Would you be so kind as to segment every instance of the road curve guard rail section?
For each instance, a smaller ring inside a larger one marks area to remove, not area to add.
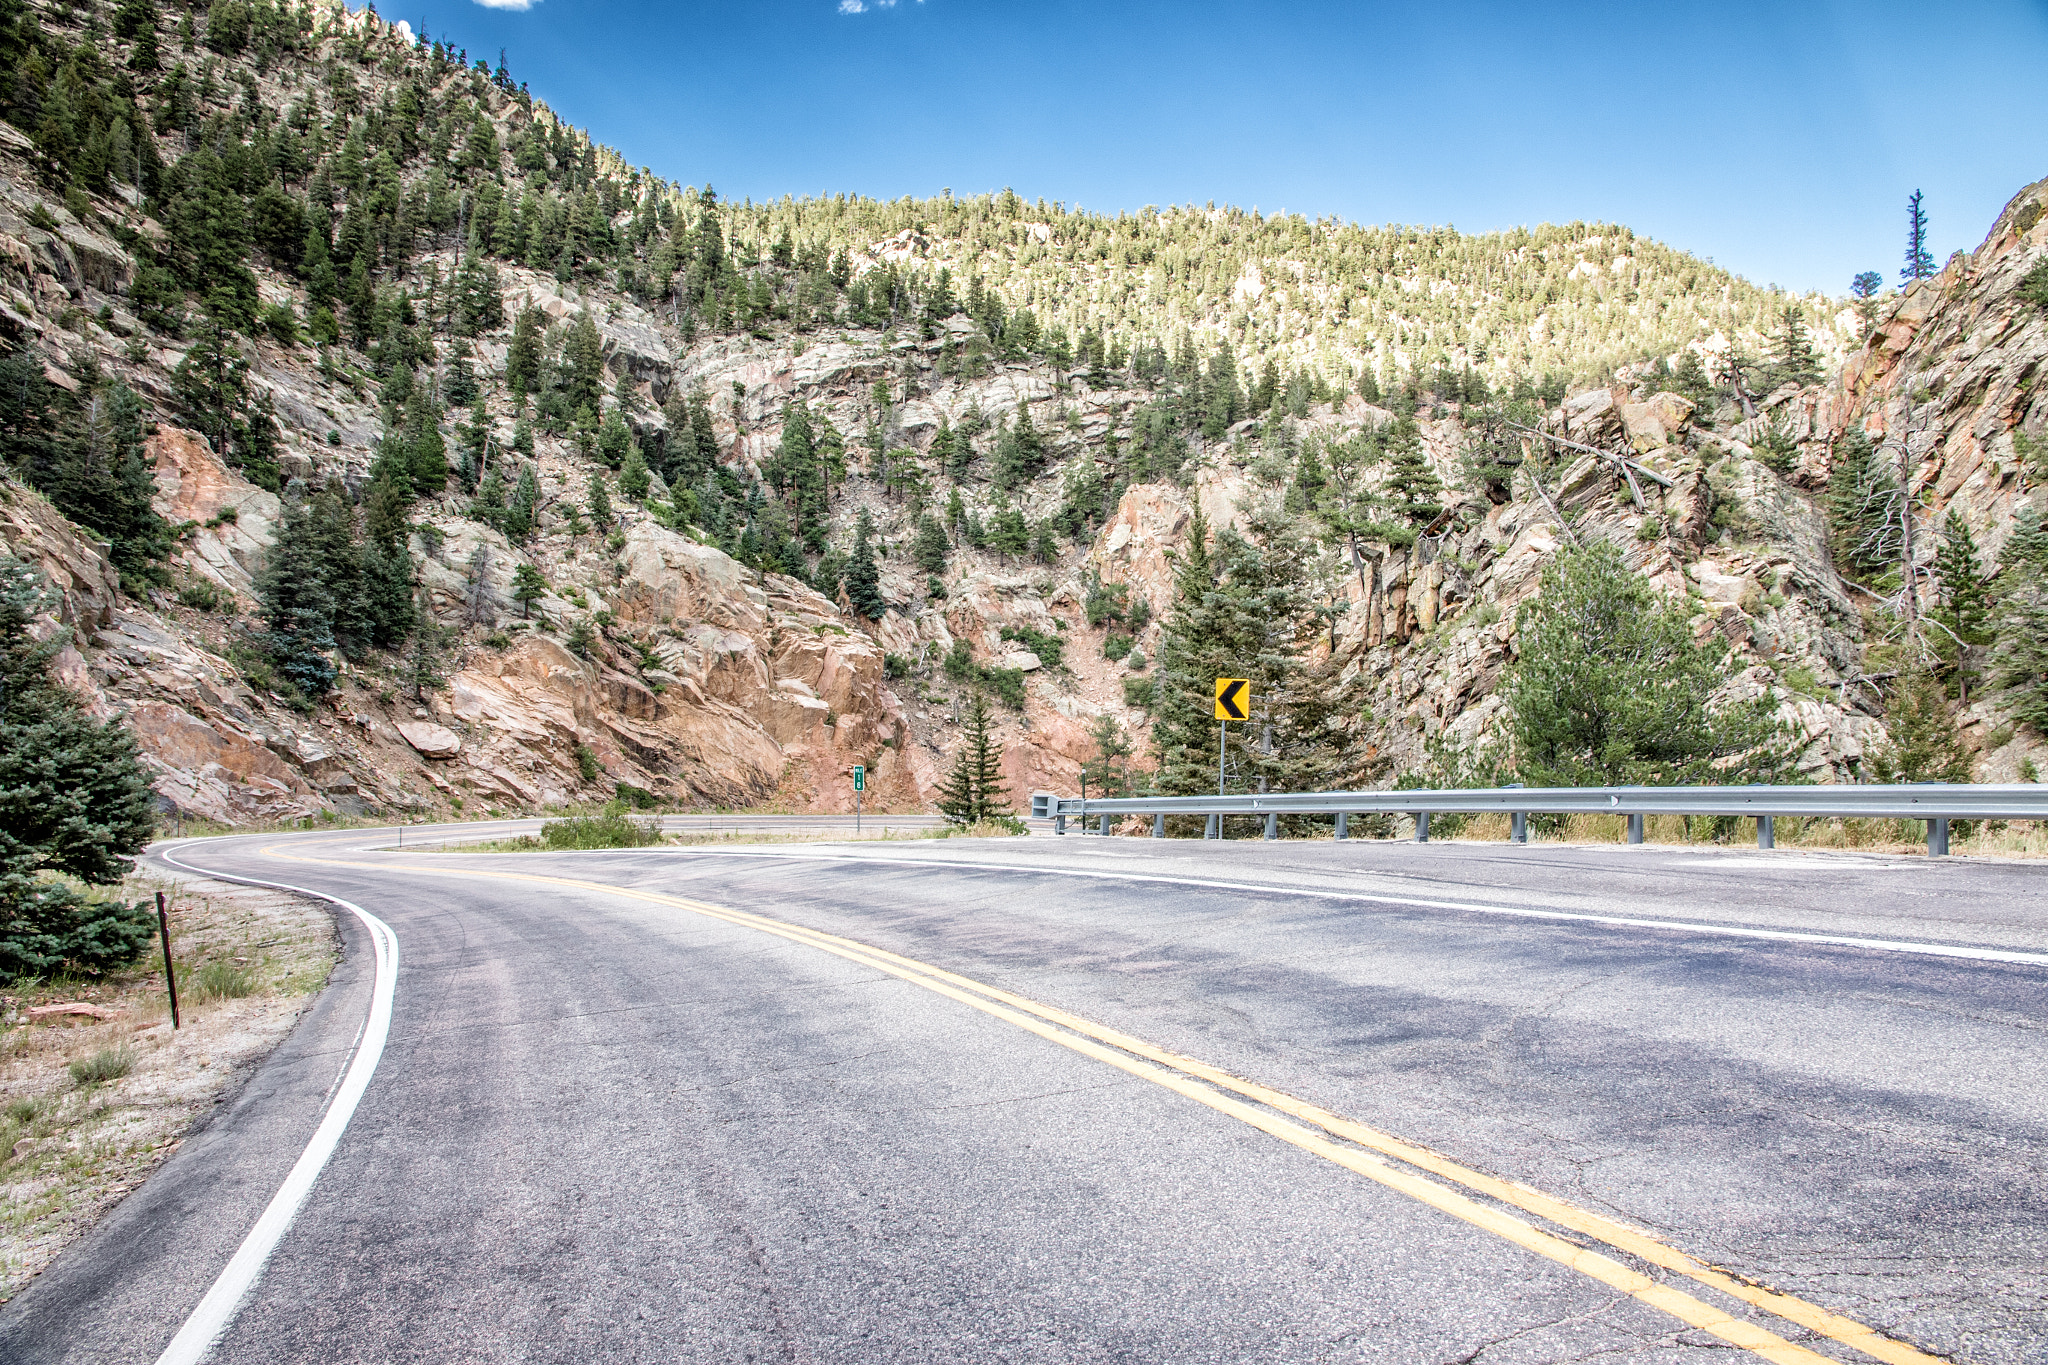
[[[1759,848],[1774,847],[1773,821],[1779,817],[1832,817],[1924,820],[1930,856],[1947,855],[1952,820],[2048,820],[2048,784],[1926,784],[1893,785],[1539,788],[1514,787],[1442,790],[1258,793],[1211,796],[1082,799],[1041,792],[1032,796],[1032,817],[1053,819],[1056,833],[1065,834],[1067,821],[1097,818],[1105,835],[1112,817],[1152,815],[1152,838],[1164,837],[1166,815],[1205,816],[1205,838],[1219,838],[1221,816],[1264,816],[1266,839],[1277,839],[1280,815],[1333,815],[1337,839],[1347,839],[1349,817],[1362,814],[1408,815],[1415,820],[1415,840],[1427,842],[1431,814],[1505,812],[1511,816],[1512,842],[1526,842],[1528,814],[1619,814],[1628,818],[1628,842],[1642,843],[1646,815],[1737,816],[1755,819]]]

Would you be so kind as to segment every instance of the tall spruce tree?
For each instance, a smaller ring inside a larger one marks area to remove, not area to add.
[[[994,736],[987,699],[978,687],[970,693],[962,721],[962,732],[953,767],[938,793],[937,806],[951,824],[966,825],[1013,815],[1008,799],[1002,771],[1002,745]]]
[[[1928,221],[1923,205],[1923,192],[1916,189],[1908,199],[1909,223],[1904,265],[1901,271],[1902,283],[1910,283],[1931,277],[1936,271],[1936,265],[1928,244]]]
[[[151,940],[154,918],[141,903],[91,902],[54,873],[101,885],[119,881],[153,831],[154,796],[130,735],[117,721],[98,721],[50,673],[50,663],[69,637],[63,630],[38,640],[34,622],[57,604],[34,565],[0,554],[0,985],[63,971],[96,972],[132,961]]]
[[[855,546],[842,582],[849,602],[859,615],[870,620],[880,620],[887,609],[887,603],[880,590],[879,571],[872,544],[873,524],[864,507],[859,514],[856,529]]]

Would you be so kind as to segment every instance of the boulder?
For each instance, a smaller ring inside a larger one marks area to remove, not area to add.
[[[461,751],[461,740],[453,731],[441,725],[429,721],[410,720],[397,722],[394,727],[410,746],[423,756],[432,759],[452,759]]]

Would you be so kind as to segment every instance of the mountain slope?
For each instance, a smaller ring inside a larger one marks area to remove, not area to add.
[[[1301,540],[1302,589],[1328,626],[1289,643],[1371,698],[1343,723],[1361,770],[1385,778],[1498,744],[1497,679],[1514,658],[1513,611],[1557,544],[1605,536],[1725,638],[1807,741],[1803,767],[1820,779],[1850,778],[1883,734],[1865,598],[1836,568],[1822,492],[1835,440],[1883,382],[1876,358],[1928,336],[1932,285],[1898,299],[1831,390],[1817,369],[1854,347],[1862,321],[1816,298],[1801,306],[1814,352],[1801,361],[1782,298],[1617,227],[1579,224],[1475,237],[1189,208],[1107,218],[1000,195],[886,203],[850,198],[735,205],[628,167],[511,81],[363,12],[221,0],[204,16],[3,1],[0,41],[19,73],[0,115],[0,327],[13,347],[5,418],[8,542],[66,586],[67,676],[135,725],[169,807],[232,822],[341,811],[514,809],[615,795],[677,804],[847,803],[850,764],[867,764],[886,803],[927,803],[946,765],[965,687],[1004,695],[1009,791],[1073,787],[1105,717],[1144,745],[1175,556],[1196,508],[1216,527],[1285,523]],[[1329,492],[1340,465],[1373,517],[1347,531]],[[1645,470],[1638,507],[1616,453]]]

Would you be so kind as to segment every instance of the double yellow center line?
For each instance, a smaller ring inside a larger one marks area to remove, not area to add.
[[[1840,1365],[1833,1360],[1576,1241],[1495,1206],[1505,1205],[1709,1288],[1890,1365],[1941,1365],[1937,1358],[1806,1300],[1756,1284],[1699,1260],[1651,1236],[1522,1184],[1487,1175],[1432,1151],[1299,1099],[1081,1017],[905,956],[842,937],[734,909],[661,893],[546,875],[443,867],[407,869],[407,873],[541,883],[660,905],[771,935],[825,952],[901,979],[1194,1101],[1587,1276],[1777,1365]],[[390,864],[340,862],[272,849],[267,855],[390,873]]]

